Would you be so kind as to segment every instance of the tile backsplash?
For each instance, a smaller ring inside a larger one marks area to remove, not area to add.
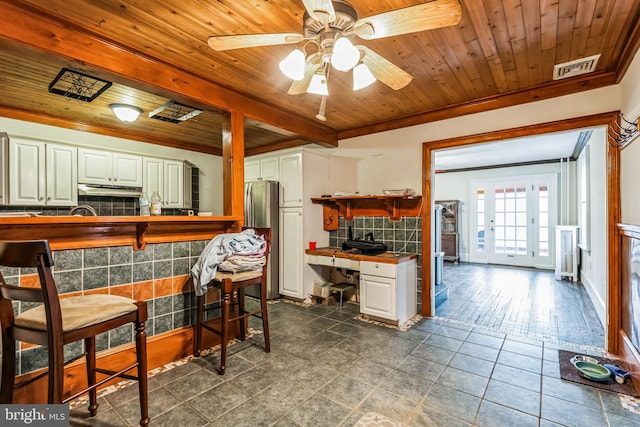
[[[340,247],[348,237],[348,230],[351,225],[353,238],[364,238],[369,233],[373,233],[374,240],[385,243],[391,252],[418,253],[417,264],[417,299],[418,303],[417,312],[421,313],[422,273],[422,220],[421,216],[411,217],[404,217],[399,221],[392,221],[386,216],[356,216],[349,222],[343,217],[339,217],[339,230],[330,231],[329,246]]]

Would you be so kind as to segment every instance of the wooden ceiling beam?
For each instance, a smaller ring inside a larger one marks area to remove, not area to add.
[[[62,22],[26,6],[0,0],[0,13],[3,17],[3,24],[0,28],[0,38],[8,40],[59,56],[82,62],[88,66],[97,68],[129,80],[175,93],[216,108],[239,111],[247,116],[296,133],[327,146],[337,146],[338,142],[337,133],[333,129],[275,107],[268,105],[185,71],[177,67],[110,41],[81,29],[68,22]]]

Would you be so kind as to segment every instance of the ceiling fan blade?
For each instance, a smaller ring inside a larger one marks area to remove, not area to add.
[[[309,14],[312,18],[325,24],[332,22],[336,19],[335,11],[331,0],[301,0],[305,8]]]
[[[412,81],[413,77],[402,69],[378,54],[370,49],[362,45],[358,45],[357,47],[363,54],[362,61],[369,69],[376,79],[377,79],[391,88],[395,90],[401,89],[407,85]]]
[[[238,35],[232,35],[210,36],[207,41],[210,47],[217,51],[263,46],[297,43],[304,40],[304,36],[296,33],[280,33],[278,34],[260,34]]]
[[[306,92],[311,82],[313,76],[322,64],[321,55],[317,54],[310,55],[306,60],[305,63],[304,75],[303,79],[297,81],[293,81],[287,93],[290,95],[297,95],[302,94]]]
[[[406,34],[455,25],[461,20],[462,10],[458,0],[436,0],[431,2],[415,5],[360,19],[354,24],[354,32],[360,37],[367,40]]]

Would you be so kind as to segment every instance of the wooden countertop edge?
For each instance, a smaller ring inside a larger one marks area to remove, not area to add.
[[[37,240],[48,240],[53,250],[75,249],[130,245],[136,250],[143,250],[148,243],[167,243],[210,239],[218,234],[239,231],[244,218],[237,216],[196,217],[180,216],[108,216],[84,217],[51,216],[47,217],[0,217],[0,240],[14,241]]]
[[[323,248],[318,248],[314,250],[308,249],[304,253],[311,255],[326,256],[340,258],[350,259],[358,261],[365,261],[396,264],[406,262],[417,258],[419,254],[405,253],[386,252],[376,255],[360,254],[346,253],[342,252],[340,248],[336,247],[327,247]]]
[[[11,216],[3,217],[0,213],[0,227],[4,224],[10,225],[21,224],[107,224],[118,223],[122,224],[129,223],[174,223],[178,222],[183,223],[222,222],[239,221],[243,219],[239,216]]]

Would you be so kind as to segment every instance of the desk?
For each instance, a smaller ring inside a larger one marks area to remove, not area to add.
[[[404,323],[416,314],[417,310],[416,277],[417,254],[386,252],[376,255],[344,253],[338,247],[326,247],[313,250],[306,250],[306,263],[310,265],[319,276],[323,276],[323,267],[342,268],[360,272],[360,312],[398,325]]]

